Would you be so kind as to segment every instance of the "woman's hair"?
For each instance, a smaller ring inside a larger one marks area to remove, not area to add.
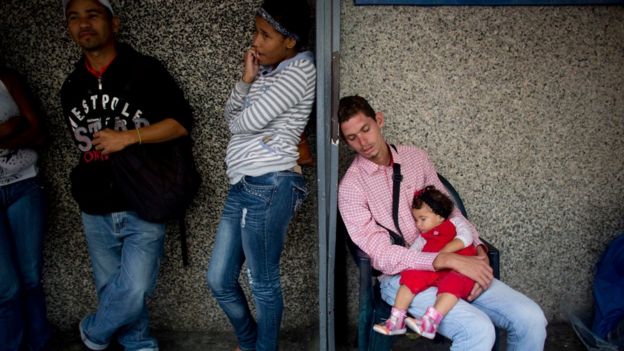
[[[297,41],[296,48],[299,49],[305,47],[308,41],[310,26],[310,8],[306,0],[265,0],[261,7],[267,13],[277,22],[289,32],[297,36]]]
[[[421,209],[424,203],[425,204],[430,207],[433,212],[438,215],[446,219],[450,215],[453,210],[454,205],[451,199],[446,195],[434,187],[435,186],[430,185],[419,191],[414,195],[414,199],[413,201],[412,208],[417,209]]]

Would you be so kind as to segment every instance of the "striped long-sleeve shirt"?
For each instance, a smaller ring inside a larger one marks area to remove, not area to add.
[[[243,176],[259,176],[267,173],[291,169],[295,166],[298,158],[297,144],[310,115],[315,97],[316,74],[313,53],[306,51],[280,63],[274,70],[263,66],[252,85],[241,81],[236,84],[226,104],[224,114],[232,136],[228,145],[226,157],[227,175],[231,184],[236,184]]]
[[[428,185],[432,185],[446,193],[434,167],[425,151],[411,146],[398,146],[398,152],[389,147],[394,162],[401,164],[403,179],[401,183],[398,216],[401,230],[408,245],[412,245],[411,249],[392,244],[388,232],[377,223],[398,233],[392,218],[393,167],[389,166],[380,166],[358,155],[354,160],[340,182],[338,203],[341,215],[350,236],[354,243],[370,256],[373,267],[388,275],[396,274],[406,269],[433,270],[433,262],[438,253],[421,252],[425,242],[416,228],[411,209],[414,193]],[[474,244],[481,244],[478,233],[472,224],[455,208],[449,218],[457,227],[458,231],[471,233]]]

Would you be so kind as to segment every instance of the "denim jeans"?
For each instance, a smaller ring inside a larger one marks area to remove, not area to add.
[[[117,212],[104,215],[92,215],[81,213],[90,256],[99,303],[96,312],[85,317],[80,324],[81,335],[84,343],[91,349],[104,349],[114,336],[126,350],[158,350],[157,341],[149,334],[149,321],[146,300],[152,293],[156,284],[163,248],[165,229],[164,224],[147,222],[141,219],[133,212]]]
[[[507,351],[536,351],[543,350],[546,336],[546,329],[547,321],[540,307],[529,298],[498,280],[494,279],[490,287],[471,303],[461,300],[452,309],[443,319],[438,330],[439,333],[452,340],[451,351],[488,351],[492,349],[495,339],[495,325],[507,331]],[[409,313],[415,316],[422,316],[425,312],[426,308],[434,304],[438,288],[432,287],[416,295],[409,308]],[[392,305],[399,286],[400,275],[396,275],[383,281],[381,285],[382,299]]]
[[[300,174],[283,170],[255,177],[248,176],[230,187],[228,195],[216,234],[216,240],[207,274],[207,280],[214,296],[229,319],[235,331],[241,350],[277,350],[283,306],[279,264],[290,219],[305,197],[307,192],[303,178]],[[245,261],[249,270],[251,288],[256,310],[256,322],[252,316],[245,296],[238,281],[241,268]]]
[[[43,190],[37,178],[30,178],[0,187],[0,350],[17,350],[21,347],[27,350],[45,350],[52,333],[46,315],[45,297],[41,281],[43,240],[45,232],[47,207]]]

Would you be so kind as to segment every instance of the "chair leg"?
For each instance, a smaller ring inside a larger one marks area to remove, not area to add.
[[[369,351],[390,351],[394,340],[396,336],[388,336],[378,333],[373,330],[371,325],[369,328]],[[374,296],[375,306],[372,319],[374,324],[380,323],[391,314],[391,306],[381,299],[379,283],[377,281],[374,290]]]
[[[359,300],[358,340],[358,351],[366,351],[369,349],[370,341],[370,330],[372,330],[372,325],[374,317],[373,296],[374,296],[373,287],[371,284],[371,278],[372,274],[370,266],[362,264],[359,271],[360,277]]]
[[[358,351],[368,351],[370,342],[370,335],[369,333],[372,328],[372,309],[365,306],[362,309],[362,305],[359,312],[358,331],[358,341],[357,339],[358,347]]]

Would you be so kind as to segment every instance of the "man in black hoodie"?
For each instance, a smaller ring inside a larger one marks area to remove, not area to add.
[[[96,311],[83,319],[79,326],[83,342],[89,349],[100,350],[107,348],[113,337],[127,350],[158,350],[158,343],[149,333],[149,320],[145,301],[156,285],[165,232],[164,224],[147,221],[139,217],[128,202],[127,189],[122,191],[111,164],[111,155],[138,144],[164,145],[178,138],[188,138],[192,122],[190,106],[172,77],[158,60],[139,53],[126,44],[117,42],[115,37],[121,21],[116,17],[108,0],[63,0],[69,35],[82,50],[82,57],[64,83],[61,92],[64,116],[76,144],[81,153],[79,162],[71,173],[72,193],[80,208],[94,274],[99,303]]]

